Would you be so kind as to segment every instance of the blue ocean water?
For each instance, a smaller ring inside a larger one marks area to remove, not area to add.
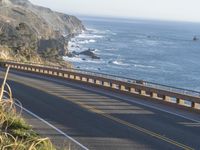
[[[87,29],[84,33],[72,39],[69,45],[70,51],[75,51],[80,52],[89,49],[89,48],[94,49],[94,53],[102,59],[96,60],[83,56],[79,56],[72,58],[65,57],[65,59],[71,62],[75,67],[92,71],[122,76],[137,79],[183,88],[200,91],[200,40],[193,41],[193,37],[195,36],[200,38],[200,24],[196,23],[176,22],[149,21],[139,20],[112,19],[96,18],[91,18],[83,17],[82,20]]]

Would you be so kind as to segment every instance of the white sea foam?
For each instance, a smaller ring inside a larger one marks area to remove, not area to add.
[[[78,63],[83,62],[82,58],[78,57],[69,57],[65,56],[62,58],[66,61],[73,62],[80,62]]]
[[[118,49],[116,48],[108,48],[104,50],[108,51],[116,51]]]
[[[90,59],[86,59],[85,62],[90,63],[101,64],[106,62],[102,60]]]
[[[114,61],[110,61],[107,63],[116,65],[121,66],[129,66],[129,64],[125,63],[120,60],[112,60]]]
[[[99,52],[101,51],[98,49],[94,49],[93,51],[94,53]]]
[[[90,39],[89,42],[91,43],[95,43],[97,41],[93,39]]]
[[[91,59],[90,57],[83,55],[78,55],[80,56],[72,57],[65,56],[62,58],[66,61],[80,63],[89,63],[100,64],[105,63],[105,61],[101,59],[100,60],[98,59]]]
[[[116,33],[115,33],[110,30],[99,30],[91,28],[87,28],[87,31],[91,34],[104,35],[111,34],[112,35],[116,35]]]
[[[77,43],[82,44],[95,43],[97,41],[93,39],[88,39],[90,40],[83,40],[77,41]]]
[[[85,29],[90,33],[95,34],[106,34],[111,31],[109,30],[99,30],[91,28],[90,28]]]
[[[102,38],[105,36],[99,35],[97,35],[93,34],[95,35],[89,34],[84,34],[86,33],[82,34],[81,34],[76,37],[78,38],[89,39]]]
[[[99,32],[101,31],[93,28],[86,28],[86,31],[91,32]]]
[[[154,69],[156,67],[152,66],[139,64],[135,64],[132,66],[139,68],[149,68]]]
[[[116,61],[112,61],[112,63],[118,65],[120,65],[124,64],[120,61],[114,60]]]

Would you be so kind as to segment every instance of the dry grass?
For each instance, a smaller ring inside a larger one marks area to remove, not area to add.
[[[12,97],[12,93],[8,84],[5,84],[5,88],[6,90],[3,91],[4,95],[2,99],[0,99],[0,149],[3,150],[55,150],[55,149],[51,142],[48,138],[41,138],[37,133],[32,130],[31,126],[27,124],[21,116],[21,111],[18,111],[19,113],[16,112],[15,104],[13,99]],[[22,106],[21,108],[20,110],[22,110]],[[5,89],[4,88],[0,88],[3,89]]]
[[[0,45],[0,59],[4,60],[8,60],[13,58],[11,55],[12,51],[9,47]]]
[[[40,54],[35,53],[28,59],[24,56],[19,53],[17,53],[17,54],[13,52],[12,48],[11,48],[6,45],[0,45],[0,61],[15,61],[21,63],[25,63],[30,64],[34,63],[40,65],[52,66],[56,66],[66,68],[73,68],[72,64],[69,62],[64,61],[62,58],[55,59],[51,58],[53,59],[45,59],[39,55]],[[1,26],[0,29],[1,30]],[[0,32],[1,34],[1,31]]]

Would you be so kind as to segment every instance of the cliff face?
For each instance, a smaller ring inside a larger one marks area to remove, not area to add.
[[[32,56],[38,55],[49,58],[56,57],[60,55],[64,55],[68,52],[67,50],[67,46],[69,38],[74,35],[80,33],[85,29],[80,20],[79,21],[76,17],[52,11],[48,8],[37,6],[32,4],[27,0],[0,0],[0,47],[8,47],[11,51],[12,55],[17,56],[24,56],[28,60],[32,58]]]

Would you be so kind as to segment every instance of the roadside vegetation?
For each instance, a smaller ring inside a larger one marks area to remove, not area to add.
[[[30,125],[28,125],[22,117],[21,114],[21,108],[17,109],[17,111],[12,97],[12,93],[8,84],[4,83],[3,83],[1,88],[0,103],[0,149],[3,150],[55,150],[55,148],[52,144],[49,138],[42,138],[34,131],[33,130]],[[6,88],[8,90],[3,90]]]
[[[0,45],[0,61],[11,61],[21,63],[33,64],[37,65],[54,66],[65,68],[73,68],[73,65],[70,63],[64,60],[63,59],[62,57],[54,58],[55,59],[40,57],[39,55],[37,56],[33,56],[29,57],[32,59],[25,59],[25,57],[20,55],[15,55],[12,50],[12,49],[8,48],[10,47]]]

